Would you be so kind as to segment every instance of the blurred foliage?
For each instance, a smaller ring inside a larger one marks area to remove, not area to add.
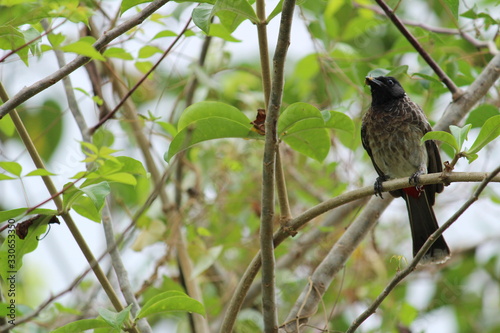
[[[98,73],[95,77],[86,66],[89,82],[76,88],[86,96],[77,100],[90,127],[95,124],[104,105],[113,108],[121,97],[117,95],[116,83],[131,89],[180,35],[182,41],[131,95],[130,99],[141,115],[137,120],[150,141],[153,154],[162,165],[168,195],[181,214],[190,255],[203,291],[204,309],[186,295],[174,251],[176,234],[159,206],[148,201],[155,198],[155,186],[141,156],[130,120],[119,112],[92,136],[92,143],[82,143],[80,165],[62,185],[65,210],[82,215],[89,221],[100,221],[105,198],[109,198],[110,206],[118,230],[123,230],[133,221],[134,231],[122,246],[125,261],[128,249],[144,254],[138,270],[130,273],[141,305],[152,308],[148,320],[154,330],[168,322],[186,333],[189,323],[186,311],[204,312],[215,330],[243,272],[259,250],[259,231],[263,141],[251,124],[264,104],[257,45],[244,44],[250,35],[244,24],[256,21],[254,0],[174,1],[116,40],[101,55],[91,45],[97,36],[139,11],[148,1],[130,0],[119,3],[86,1],[0,1],[0,64],[4,73],[15,75],[9,66],[19,62],[34,69],[53,57],[53,50],[63,50],[68,58],[78,54],[91,57]],[[364,83],[366,74],[392,74],[400,80],[408,95],[422,106],[432,123],[438,120],[451,96],[431,69],[374,3],[366,0],[298,1],[294,25],[306,27],[304,35],[292,35],[291,53],[300,49],[300,58],[287,62],[280,133],[281,151],[291,208],[294,215],[349,189],[373,184],[375,173],[359,142],[360,117],[371,101]],[[369,322],[359,330],[365,332],[429,331],[442,310],[451,313],[457,332],[496,332],[500,330],[500,254],[478,255],[483,242],[498,243],[499,234],[453,253],[452,261],[439,267],[422,267],[393,291]],[[486,47],[480,47],[461,37],[464,33],[477,42],[489,41],[498,47],[499,1],[487,0],[463,3],[456,1],[392,1],[387,1],[426,50],[458,86],[467,88],[493,56]],[[310,320],[310,332],[346,330],[358,313],[364,310],[405,263],[401,248],[410,249],[409,230],[405,218],[386,221],[357,249],[327,291],[315,317]],[[280,321],[286,317],[311,274],[362,207],[358,207],[332,227],[319,226],[327,217],[317,218],[276,249],[277,262],[294,249],[299,239],[309,232],[320,229],[321,237],[287,265],[276,270]],[[57,164],[55,150],[70,148],[80,137],[63,96],[50,95],[50,90],[18,110],[43,160]],[[76,330],[75,312],[98,332],[109,332],[123,324],[128,313],[102,312],[104,306],[88,298],[94,280],[86,280],[72,291],[64,306],[53,302],[36,321],[15,328],[19,332],[49,332],[71,321]],[[459,153],[469,130],[481,128],[480,141],[471,151],[480,162],[484,156],[480,150],[498,132],[499,84],[467,115],[467,126],[455,136],[440,134]],[[20,142],[9,116],[0,121],[0,140],[7,146],[1,158],[16,164],[4,164],[1,182],[29,181],[21,170],[33,170],[32,166],[18,164]],[[259,297],[240,312],[234,332],[263,332]],[[278,20],[282,1],[268,1],[268,20]],[[28,207],[11,207],[1,215],[6,219],[22,217]],[[416,301],[411,288],[424,282],[431,291]],[[18,316],[32,312],[34,305],[19,298]],[[185,312],[160,312],[161,308],[172,307],[172,295],[184,302],[176,308]],[[251,49],[244,61],[233,53],[235,44]],[[23,282],[17,285],[25,296],[38,285]],[[209,34],[207,55],[200,59],[200,48]],[[45,18],[54,29],[46,33],[39,22]],[[83,35],[82,26],[91,27],[93,37]],[[186,20],[192,16],[194,25],[183,31]],[[134,214],[144,208],[147,212],[134,221]],[[31,233],[30,242],[42,232],[40,228]],[[498,194],[491,190],[492,201],[498,205]],[[22,184],[18,193],[32,194]],[[498,140],[488,143],[498,151]],[[53,175],[44,169],[36,175]],[[158,304],[157,295],[168,295]],[[436,210],[443,209],[438,196]],[[8,205],[0,199],[1,208]]]

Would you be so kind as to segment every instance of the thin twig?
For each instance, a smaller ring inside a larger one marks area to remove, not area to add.
[[[129,275],[123,263],[123,261],[117,246],[116,245],[115,234],[111,217],[110,204],[108,197],[102,210],[102,222],[107,245],[110,250],[109,252],[113,269],[115,272],[118,282],[124,298],[127,304],[132,304],[131,313],[134,318],[139,313],[141,309],[133,291],[128,275]],[[137,321],[137,325],[141,333],[151,333],[153,332],[146,318],[142,318]]]
[[[422,258],[437,238],[457,220],[472,204],[478,200],[480,194],[486,187],[489,182],[491,182],[500,171],[500,166],[499,166],[485,178],[471,196],[447,221],[430,236],[415,256],[409,265],[404,269],[396,274],[383,291],[364,312],[355,319],[349,328],[345,333],[352,333],[369,317],[372,315],[383,301],[398,284],[400,282],[414,270]]]
[[[269,101],[271,89],[271,74],[269,56],[269,52],[267,34],[267,23],[265,11],[265,0],[256,0],[256,14],[259,20],[260,21],[256,24],[257,28],[259,45],[259,50],[262,78],[265,106],[266,112],[269,105]]]
[[[118,110],[122,107],[125,102],[142,84],[149,76],[153,72],[155,71],[160,64],[171,51],[187,30],[190,23],[191,23],[191,19],[189,19],[184,27],[167,49],[165,50],[160,58],[139,80],[131,89],[129,89],[125,95],[121,97],[121,99],[111,112],[110,112],[100,119],[98,123],[88,130],[92,134],[99,128],[107,121],[113,117]]]
[[[379,6],[383,9],[386,14],[403,35],[434,71],[438,76],[440,80],[444,83],[453,95],[453,100],[457,99],[463,94],[462,90],[455,85],[455,84],[434,60],[427,51],[425,51],[421,44],[417,40],[408,30],[403,23],[395,14],[393,10],[386,4],[384,0],[375,0]]]
[[[65,92],[68,103],[68,106],[79,128],[82,135],[83,141],[90,142],[90,137],[87,131],[87,125],[85,119],[78,106],[70,76],[68,75],[62,79]],[[57,49],[53,49],[60,69],[66,65],[65,56],[64,52]],[[47,19],[43,19],[41,22],[42,26],[48,35],[51,30]]]
[[[40,92],[44,90],[58,82],[63,78],[82,66],[91,60],[91,58],[84,56],[78,56],[73,60],[62,68],[43,79],[38,81],[30,86],[22,89],[10,99],[2,105],[0,107],[0,119],[24,102]],[[155,0],[131,18],[114,28],[104,33],[93,45],[94,48],[99,51],[103,49],[108,43],[120,36],[129,30],[141,24],[144,20],[169,1],[170,0]]]

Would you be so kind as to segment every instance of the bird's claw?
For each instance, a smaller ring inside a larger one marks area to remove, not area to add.
[[[419,171],[416,171],[409,179],[409,183],[410,185],[414,185],[415,187],[419,192],[423,190],[424,186],[418,184],[419,182],[420,175],[423,174]]]
[[[409,184],[412,185],[418,185],[420,177],[420,176],[422,173],[421,171],[417,171],[411,176],[410,176],[409,180]]]
[[[383,198],[382,191],[383,193],[382,183],[387,180],[387,177],[385,176],[378,176],[374,184],[374,188],[375,196],[379,196],[382,200]]]

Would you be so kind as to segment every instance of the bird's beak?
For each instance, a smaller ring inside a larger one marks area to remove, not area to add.
[[[381,81],[376,79],[376,78],[369,76],[368,75],[365,79],[365,84],[372,86],[370,85],[375,84],[378,86],[381,86],[382,84],[382,82]]]

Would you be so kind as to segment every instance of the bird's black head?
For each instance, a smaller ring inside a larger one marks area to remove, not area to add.
[[[365,83],[369,85],[371,89],[372,99],[372,105],[382,105],[398,99],[402,98],[406,95],[404,90],[398,81],[393,77],[388,77],[380,76],[375,78],[373,77],[366,77]]]

